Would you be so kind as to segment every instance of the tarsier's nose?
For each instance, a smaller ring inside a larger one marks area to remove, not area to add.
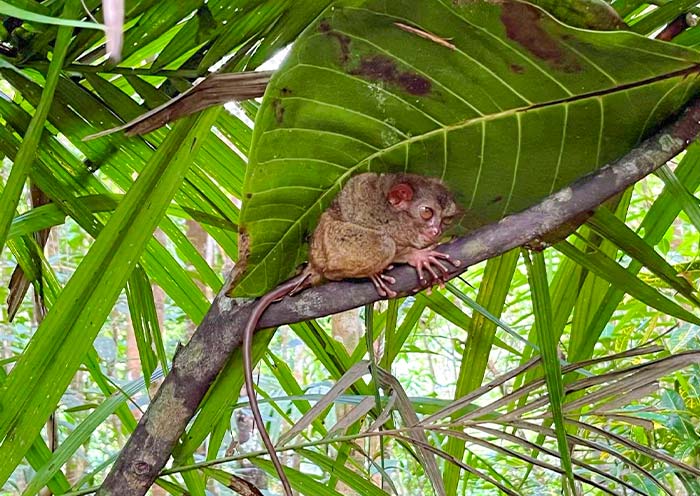
[[[427,231],[427,233],[430,237],[435,238],[437,238],[440,234],[440,229],[437,227],[429,227]]]

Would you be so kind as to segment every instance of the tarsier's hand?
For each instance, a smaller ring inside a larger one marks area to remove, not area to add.
[[[458,260],[452,260],[449,254],[439,252],[430,248],[419,250],[415,250],[406,256],[406,262],[416,269],[420,283],[424,286],[430,282],[433,284],[439,284],[442,288],[450,271],[444,263],[445,262],[457,267],[461,264]],[[431,282],[426,279],[424,271],[428,272],[432,278]]]
[[[416,269],[421,287],[430,286],[437,284],[443,289],[450,271],[444,263],[448,263],[456,267],[460,267],[460,261],[452,259],[449,254],[439,252],[430,248],[419,250],[417,249],[412,251],[406,256],[404,261]],[[388,286],[395,283],[395,279],[382,271],[369,277],[380,296],[391,298],[397,296],[397,292]],[[431,280],[426,279],[425,271],[431,276]],[[392,270],[393,264],[385,269],[387,271]],[[416,292],[422,288],[416,288]]]

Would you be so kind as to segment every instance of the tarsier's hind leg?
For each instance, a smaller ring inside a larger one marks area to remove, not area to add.
[[[393,260],[396,252],[395,243],[390,237],[381,232],[338,220],[329,220],[320,225],[322,232],[317,234],[319,239],[314,239],[311,253],[312,257],[312,263],[325,278],[331,280],[339,280],[349,278],[370,278],[374,275],[383,272]]]

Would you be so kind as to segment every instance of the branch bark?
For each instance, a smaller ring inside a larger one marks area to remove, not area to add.
[[[101,496],[133,495],[138,496],[145,494],[167,461],[172,450],[211,384],[234,350],[241,346],[242,331],[255,303],[253,299],[231,299],[220,293],[189,343],[174,357],[172,370],[135,430],[97,494]],[[438,248],[463,263],[449,275],[454,277],[472,265],[520,246],[539,240],[562,225],[585,214],[655,170],[679,153],[700,134],[700,100],[694,100],[677,119],[619,160],[579,180],[524,211],[509,216],[496,223],[483,227]],[[309,289],[270,306],[259,323],[263,329],[337,313],[379,300],[372,283],[363,281],[341,281]],[[415,271],[408,266],[399,266],[390,273],[396,278],[395,289],[401,294],[410,294],[419,285]]]

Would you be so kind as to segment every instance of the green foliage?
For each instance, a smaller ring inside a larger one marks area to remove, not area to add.
[[[689,27],[669,44],[644,38],[695,7],[696,1],[610,1],[618,16],[601,0],[534,1],[559,19],[517,2],[384,1],[350,2],[326,11],[330,0],[133,1],[126,4],[124,61],[117,65],[104,59],[104,35],[74,2],[0,1],[0,151],[1,165],[0,268],[0,302],[12,295],[21,301],[13,322],[0,322],[0,485],[2,494],[85,494],[101,482],[152,395],[178,346],[206,313],[213,294],[222,288],[226,261],[237,259],[239,223],[252,240],[250,267],[240,293],[258,294],[288,275],[303,257],[302,238],[345,179],[359,170],[412,170],[444,177],[472,213],[465,228],[489,222],[529,204],[627,151],[697,92],[699,26]],[[583,494],[697,494],[698,426],[700,415],[700,341],[697,307],[700,147],[694,143],[683,156],[597,212],[572,236],[534,257],[529,269],[517,250],[474,267],[445,287],[364,309],[346,330],[337,318],[298,323],[256,339],[255,356],[262,359],[259,390],[271,432],[300,463],[288,472],[300,494],[340,494],[346,487],[363,494],[468,494],[480,495],[558,493],[565,487]],[[229,494],[237,476],[258,472],[275,493],[274,470],[259,451],[256,433],[247,443],[240,355],[234,354],[210,391],[158,483],[168,494]],[[167,101],[218,63],[227,71],[251,70],[297,39],[262,104],[247,101],[232,112],[210,112],[136,138],[115,134],[88,142],[81,137],[119,125]],[[29,181],[47,195],[52,203],[28,207]],[[83,4],[99,22],[103,17],[101,1],[87,0]],[[55,414],[56,446],[43,428],[50,414]],[[617,31],[605,33],[573,29],[561,23]],[[356,364],[376,356],[371,375]],[[48,227],[54,232],[45,247],[37,233]],[[362,322],[371,324],[367,340],[361,338]],[[289,186],[310,192],[285,195]],[[15,263],[27,277],[20,285]]]
[[[27,6],[31,10],[26,10],[11,2],[0,1],[0,15],[33,22],[36,23],[44,23],[62,26],[98,29],[104,27],[100,24],[70,19],[71,18],[63,18],[51,17],[38,12],[42,10],[43,4],[31,4]],[[72,12],[71,16],[76,15],[78,12]]]

